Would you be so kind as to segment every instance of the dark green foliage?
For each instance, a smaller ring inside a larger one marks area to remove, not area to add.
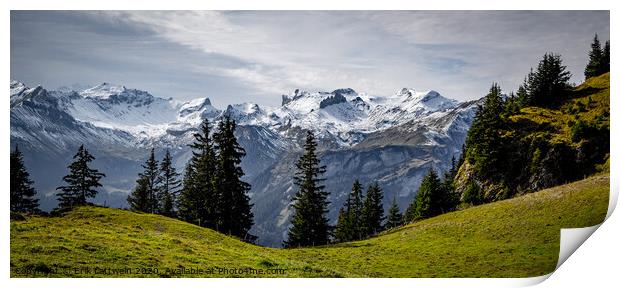
[[[335,237],[339,242],[343,242],[362,239],[366,236],[363,230],[364,222],[362,216],[363,203],[362,200],[362,187],[359,181],[355,180],[351,191],[348,196],[343,208],[341,209],[337,225],[335,231]]]
[[[445,213],[456,209],[460,201],[460,196],[456,193],[455,189],[454,180],[457,174],[459,168],[462,163],[462,160],[456,161],[456,159],[453,155],[451,162],[451,168],[444,173],[443,179],[441,183],[442,195],[442,199],[440,199],[440,202],[442,213]],[[463,151],[460,157],[461,159],[463,158],[462,154],[464,153]]]
[[[428,218],[442,214],[444,210],[443,206],[446,199],[446,192],[437,174],[434,169],[430,168],[428,174],[423,179],[417,192],[414,200],[407,212],[407,220],[412,220]]]
[[[330,229],[326,215],[328,211],[327,207],[329,203],[327,200],[329,193],[325,191],[325,187],[321,183],[325,180],[321,177],[325,172],[325,166],[321,166],[317,154],[316,156],[317,145],[315,138],[312,132],[308,131],[304,148],[304,153],[300,158],[296,164],[297,171],[295,172],[294,183],[299,189],[293,200],[294,202],[292,206],[295,210],[294,214],[291,221],[292,226],[288,234],[288,239],[284,244],[285,247],[293,247],[323,245],[328,243],[329,239]]]
[[[182,220],[202,226],[218,230],[218,225],[217,220],[219,217],[220,198],[217,191],[214,186],[214,177],[216,170],[216,158],[213,141],[211,138],[211,125],[206,118],[200,126],[200,132],[194,134],[195,141],[189,146],[193,149],[193,154],[186,167],[183,185],[179,198],[179,216]]]
[[[26,217],[22,214],[17,212],[11,211],[10,212],[10,221],[25,221],[26,219]]]
[[[363,222],[362,215],[363,203],[362,186],[358,180],[355,180],[350,194],[351,198],[350,206],[346,207],[350,212],[352,219],[352,235],[353,239],[361,239],[366,235],[363,235]]]
[[[589,61],[584,71],[585,78],[587,79],[593,77],[598,76],[610,71],[610,66],[609,41],[606,42],[604,48],[601,48],[601,45],[597,35],[596,34],[591,45],[591,49],[589,53]]]
[[[501,89],[497,84],[493,84],[485,98],[482,106],[478,107],[476,114],[466,138],[466,158],[470,163],[475,164],[475,171],[476,175],[486,178],[493,178],[504,169],[503,165],[505,162],[500,150],[504,143],[500,133],[503,128],[504,124],[501,116],[504,110],[504,106],[501,94]]]
[[[509,117],[509,116],[517,114],[522,106],[518,96],[512,93],[506,98],[505,102],[504,107],[503,117]]]
[[[484,198],[481,191],[479,186],[473,181],[472,181],[467,184],[462,196],[462,202],[465,203],[472,205],[478,205],[484,203]]]
[[[385,224],[385,229],[389,229],[397,227],[401,225],[402,225],[402,215],[398,206],[395,198],[392,199],[391,205],[388,211],[388,215],[387,220]]]
[[[38,199],[35,198],[36,192],[33,186],[33,181],[30,180],[30,176],[23,162],[23,156],[17,145],[14,151],[10,153],[10,209],[12,212],[27,213],[39,213],[38,205]]]
[[[577,120],[573,126],[571,128],[571,138],[573,142],[578,142],[582,139],[586,138],[586,135],[591,134],[591,127],[581,120]]]
[[[351,237],[352,234],[351,229],[351,220],[350,213],[347,212],[343,206],[339,211],[337,222],[334,233],[334,236],[337,242],[344,242],[352,240]],[[347,199],[348,202],[351,199]]]
[[[604,160],[609,151],[609,121],[605,109],[608,102],[604,97],[608,80],[603,76],[574,89],[569,83],[570,72],[566,71],[558,54],[546,54],[539,63],[537,68],[529,73],[515,95],[502,100],[498,87],[494,84],[477,113],[466,139],[465,166],[458,182],[462,183],[458,190],[464,203],[476,205],[487,202],[510,198],[518,194],[534,191],[580,179],[595,171],[595,166]],[[599,48],[596,43],[593,47],[597,56]],[[600,115],[592,117],[594,111],[602,111]]]
[[[456,209],[459,202],[459,198],[455,191],[453,183],[457,170],[457,163],[453,156],[451,169],[445,172],[443,181],[440,180],[435,170],[431,168],[428,173],[423,179],[413,201],[407,209],[404,217],[406,222],[410,222],[417,219],[422,219],[439,215]]]
[[[606,72],[610,72],[610,40],[606,41],[603,54],[603,62],[602,69],[604,73]]]
[[[181,185],[181,181],[178,179],[179,175],[174,167],[172,163],[172,157],[168,149],[167,149],[163,159],[161,161],[159,170],[160,174],[158,181],[160,186],[158,187],[159,199],[160,203],[159,205],[161,214],[170,217],[174,217],[176,213],[175,208]]]
[[[348,196],[344,204],[344,207],[340,209],[338,221],[335,230],[335,237],[338,242],[343,242],[363,239],[376,234],[382,230],[383,212],[384,214],[382,203],[383,196],[382,191],[377,183],[370,185],[367,190],[366,196],[362,198],[362,185],[356,179]]]
[[[253,216],[247,193],[250,189],[250,185],[242,180],[244,173],[240,166],[242,159],[245,155],[245,150],[239,145],[235,136],[236,124],[230,117],[225,116],[218,125],[218,130],[211,136],[211,126],[208,120],[204,120],[200,127],[200,132],[194,134],[195,141],[189,146],[193,149],[192,157],[186,166],[182,189],[178,198],[178,215],[182,220],[238,237],[249,242],[255,241],[256,237],[248,233],[253,223]],[[170,195],[174,198],[174,190],[177,185],[173,183]]]
[[[218,196],[220,197],[219,204],[218,230],[228,234],[236,236],[246,240],[253,240],[255,237],[247,233],[253,224],[253,216],[249,197],[247,194],[250,189],[250,185],[240,179],[245,174],[240,166],[242,157],[245,157],[245,151],[238,143],[234,134],[236,127],[236,122],[227,116],[219,122],[218,130],[213,136],[215,148],[218,152],[216,159],[216,175],[214,179],[215,187]]]
[[[529,77],[528,90],[528,97],[531,101],[522,101],[526,105],[531,105],[545,107],[559,102],[558,99],[566,98],[571,87],[569,83],[571,76],[571,74],[562,63],[561,57],[559,54],[547,53],[539,63],[535,72]]]
[[[148,190],[148,186],[147,179],[140,177],[136,180],[136,185],[128,196],[127,201],[129,205],[131,210],[136,211],[146,212],[150,213],[152,206],[153,206],[150,200],[150,194]]]
[[[363,229],[362,233],[367,236],[371,236],[379,233],[382,229],[382,223],[384,219],[383,200],[383,193],[381,188],[376,182],[370,185],[367,190],[362,210],[362,217]]]
[[[69,174],[63,177],[63,181],[68,185],[55,188],[62,191],[58,193],[59,208],[68,208],[87,204],[87,199],[96,196],[97,192],[94,188],[103,186],[98,182],[106,174],[101,173],[96,169],[91,169],[89,165],[95,158],[81,145],[73,158],[74,162],[69,165]]]
[[[519,108],[524,107],[529,105],[533,102],[530,94],[530,90],[529,83],[533,82],[532,77],[533,79],[534,75],[533,69],[530,69],[530,71],[526,77],[525,77],[523,82],[518,88],[516,95]]]
[[[154,149],[151,149],[148,160],[142,166],[144,170],[139,176],[136,182],[136,186],[132,192],[128,197],[127,200],[132,210],[150,213],[159,213],[160,209],[159,210],[158,187],[160,180],[160,173],[157,160],[155,158]]]

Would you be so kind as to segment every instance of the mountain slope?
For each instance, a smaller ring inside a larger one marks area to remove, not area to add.
[[[218,110],[207,97],[184,102],[154,96],[145,91],[105,83],[80,91],[66,89],[48,90],[39,86],[32,88],[16,81],[11,81],[11,146],[19,145],[36,186],[42,209],[49,211],[56,206],[55,192],[76,149],[82,144],[97,158],[92,164],[108,176],[102,180],[103,186],[94,203],[120,208],[127,207],[125,199],[133,187],[142,163],[153,146],[159,159],[166,149],[170,149],[177,171],[182,171],[191,154],[188,147],[200,123],[205,119],[215,124],[225,115],[233,117],[239,124],[236,133],[240,144],[247,152],[241,164],[245,173],[244,180],[252,185],[251,195],[256,224],[252,230],[261,245],[279,246],[285,238],[289,223],[291,198],[295,192],[291,170],[301,151],[306,131],[313,131],[319,139],[321,162],[328,167],[327,186],[330,196],[330,218],[335,221],[337,212],[356,177],[366,186],[375,180],[384,188],[385,207],[394,196],[401,207],[406,207],[413,198],[423,174],[432,166],[440,170],[447,170],[451,157],[458,155],[477,106],[477,102],[459,102],[444,97],[435,91],[416,91],[406,87],[389,96],[371,96],[348,88],[325,92],[296,91],[291,95],[283,95],[283,104],[278,107],[263,107],[253,103],[230,104]]]
[[[547,274],[555,268],[559,250],[560,228],[584,227],[599,224],[606,215],[610,190],[609,175],[597,175],[584,180],[507,200],[478,206],[420,221],[367,240],[314,248],[290,249],[275,249],[250,245],[204,228],[157,215],[143,214],[108,208],[82,207],[62,217],[29,216],[24,220],[11,221],[10,259],[11,277],[231,277],[235,276],[254,277],[459,277],[526,277]],[[259,275],[246,273],[239,275],[224,274],[176,275],[165,269],[192,268],[216,268],[287,269],[284,274]],[[86,268],[98,267],[114,269],[157,268],[157,274],[96,274]],[[76,274],[74,268],[83,273]]]
[[[483,197],[486,202],[509,198],[513,196],[577,180],[596,172],[596,166],[602,164],[609,158],[610,146],[610,73],[590,78],[564,95],[556,95],[552,106],[527,106],[506,117],[501,117],[501,127],[493,130],[498,132],[497,140],[499,144],[492,151],[500,161],[491,168],[475,162],[481,153],[476,153],[475,149],[468,149],[467,156],[456,177],[457,190],[463,192],[471,183],[485,191]],[[471,139],[473,145],[479,139]]]

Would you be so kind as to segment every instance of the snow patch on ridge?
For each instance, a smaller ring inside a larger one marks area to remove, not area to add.
[[[413,120],[425,122],[443,115],[445,111],[456,108],[459,104],[457,100],[447,99],[434,90],[419,92],[410,88],[403,88],[389,96],[372,96],[347,88],[337,89],[331,92],[313,92],[296,90],[290,95],[282,95],[282,107],[262,107],[254,103],[230,104],[223,110],[216,109],[208,98],[200,98],[184,102],[156,97],[145,91],[104,83],[78,92],[63,90],[49,92],[57,99],[62,109],[79,121],[86,122],[98,127],[122,130],[145,140],[163,137],[169,132],[178,133],[198,125],[205,119],[216,121],[225,115],[229,115],[241,125],[251,125],[262,126],[284,138],[291,129],[303,129],[315,131],[319,138],[330,138],[336,145],[344,147],[354,145],[364,139],[365,135],[399,125]],[[11,81],[11,103],[16,95],[27,94],[31,89],[16,81]],[[447,131],[435,131],[442,134]]]

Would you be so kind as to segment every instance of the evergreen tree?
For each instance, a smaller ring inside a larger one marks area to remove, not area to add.
[[[200,126],[200,132],[194,134],[194,141],[190,146],[193,150],[191,158],[186,166],[182,189],[179,198],[179,214],[180,218],[187,222],[193,223],[203,227],[211,228],[219,231],[218,222],[220,211],[220,198],[215,188],[213,179],[216,171],[216,157],[211,136],[211,125],[206,118]]]
[[[36,192],[33,186],[32,188],[33,181],[30,180],[30,176],[23,162],[23,155],[16,145],[14,152],[10,152],[10,210],[15,212],[28,213],[35,213],[39,212],[38,205],[38,199],[35,198]]]
[[[350,214],[352,218],[351,220],[352,226],[352,236],[355,241],[361,239],[366,235],[363,235],[363,221],[362,217],[363,203],[362,186],[360,182],[356,179],[353,184],[351,192],[351,206],[347,208],[349,208]]]
[[[531,102],[530,104],[545,107],[557,103],[556,99],[565,96],[571,88],[569,81],[571,76],[570,72],[566,71],[566,67],[562,63],[561,55],[550,53],[546,53],[540,62],[528,85]]]
[[[530,69],[530,71],[526,77],[525,77],[523,82],[518,88],[516,95],[519,108],[525,107],[531,105],[532,101],[533,102],[531,97],[529,83],[531,83],[534,75],[533,69]]]
[[[351,201],[351,195],[349,194],[345,203],[345,207],[343,207],[339,211],[338,220],[335,228],[334,235],[338,243],[339,242],[343,242],[352,241],[354,232],[352,231],[353,223],[351,223],[352,218],[351,215],[351,211],[346,211],[347,204],[350,205]]]
[[[160,186],[158,190],[160,195],[159,198],[161,202],[159,206],[161,209],[160,214],[170,217],[175,216],[175,209],[176,201],[181,185],[181,181],[178,179],[179,175],[174,167],[172,163],[172,157],[169,150],[167,148],[165,155],[160,164],[160,171],[159,182]]]
[[[136,181],[136,185],[128,196],[127,201],[129,205],[131,210],[135,211],[146,212],[148,213],[153,206],[150,200],[148,188],[148,180],[143,177],[139,177]]]
[[[152,148],[150,152],[149,157],[146,162],[141,166],[144,170],[139,176],[136,182],[136,186],[132,192],[128,197],[127,200],[133,210],[150,213],[159,213],[159,198],[158,200],[159,193],[158,189],[160,172],[158,167],[158,163],[155,157],[154,148]]]
[[[596,33],[591,45],[591,49],[589,53],[589,61],[585,69],[584,74],[586,79],[596,76],[600,75],[606,72],[604,70],[605,62],[604,64],[605,59],[605,55],[598,38]]]
[[[420,187],[417,192],[411,208],[408,213],[411,220],[427,218],[435,216],[443,213],[442,209],[445,199],[445,194],[442,188],[441,182],[435,170],[431,168],[422,181]]]
[[[458,205],[460,200],[458,195],[455,190],[454,183],[454,179],[458,171],[457,163],[455,158],[453,155],[450,169],[444,173],[444,176],[441,182],[439,201],[439,208],[442,213],[450,212],[456,209]]]
[[[242,159],[245,155],[245,151],[239,144],[234,134],[236,127],[236,123],[227,114],[220,122],[218,126],[218,130],[213,137],[216,149],[218,151],[216,167],[215,188],[218,192],[217,195],[221,197],[219,202],[221,206],[219,222],[219,230],[225,233],[239,237],[245,240],[253,240],[255,237],[247,233],[253,225],[253,216],[251,209],[250,199],[247,194],[251,188],[249,184],[240,179],[245,174],[240,166]]]
[[[362,212],[363,234],[367,236],[375,235],[382,230],[382,223],[384,219],[383,200],[383,194],[382,190],[376,182],[368,187],[366,195],[363,206]]]
[[[101,173],[96,169],[91,169],[89,165],[95,158],[81,145],[73,158],[74,162],[69,165],[69,174],[63,177],[63,181],[68,185],[55,188],[62,191],[58,193],[59,208],[71,208],[75,206],[83,205],[87,204],[87,198],[91,198],[96,196],[97,192],[94,188],[103,186],[99,182],[102,177],[105,177],[105,174]]]
[[[504,110],[501,89],[497,84],[493,84],[483,101],[483,105],[478,107],[476,114],[466,138],[466,157],[469,163],[474,164],[474,172],[481,177],[497,177],[497,172],[502,170],[502,165],[505,161],[502,157],[502,153],[501,149],[503,145],[500,133],[504,125],[501,115]]]
[[[402,215],[394,197],[392,201],[391,205],[388,211],[388,215],[387,220],[385,226],[386,229],[389,229],[397,227],[402,225]]]
[[[329,203],[327,200],[329,193],[325,191],[325,187],[321,183],[325,180],[321,177],[325,172],[325,166],[321,166],[318,158],[316,154],[317,146],[313,133],[308,130],[304,147],[305,151],[296,164],[297,170],[295,174],[294,181],[299,190],[293,199],[293,207],[295,211],[291,221],[292,226],[289,231],[288,236],[288,240],[284,243],[286,247],[293,247],[323,245],[328,243],[329,239],[330,229],[326,215],[328,211],[327,207]]]
[[[611,72],[610,71],[610,40],[606,41],[603,54],[602,68],[601,68],[603,73]]]
[[[465,203],[473,205],[478,205],[484,203],[484,199],[478,186],[473,180],[466,185],[464,192],[463,190],[462,202]]]
[[[339,214],[339,221],[336,227],[335,235],[339,242],[343,242],[361,239],[367,235],[363,234],[362,208],[363,210],[362,193],[362,187],[359,181],[355,180],[351,191],[349,194],[342,210],[343,214],[341,219]]]
[[[502,117],[506,118],[512,115],[516,115],[519,111],[521,107],[519,97],[513,93],[511,93],[506,99],[505,101],[504,110]]]
[[[415,220],[416,218],[416,214],[417,206],[416,208],[417,203],[414,198],[413,200],[407,208],[402,216],[402,221],[403,219],[404,223],[409,223]]]

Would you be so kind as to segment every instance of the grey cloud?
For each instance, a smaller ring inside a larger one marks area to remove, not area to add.
[[[328,90],[345,87],[380,95],[392,93],[402,87],[437,90],[446,96],[462,100],[482,97],[492,82],[498,82],[506,90],[514,90],[525,74],[546,51],[560,52],[574,76],[572,81],[581,82],[590,42],[595,32],[603,39],[609,39],[609,11],[147,11],[12,11],[11,16],[11,77],[32,84],[41,84],[52,87],[74,83],[114,82],[148,90],[156,95],[181,99],[209,96],[217,106],[248,101],[277,106],[280,94],[292,91],[296,88]]]

